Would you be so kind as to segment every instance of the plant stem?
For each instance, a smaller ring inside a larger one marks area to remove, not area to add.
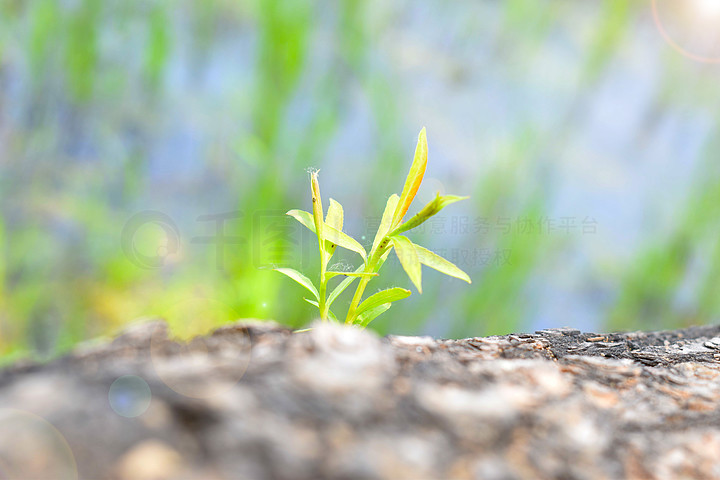
[[[366,287],[371,277],[362,277],[359,283],[355,293],[352,300],[345,323],[352,323],[354,320],[355,312],[358,306],[363,294]]]
[[[352,300],[346,319],[345,323],[353,323],[355,319],[355,313],[359,304],[365,289],[370,280],[374,277],[371,276],[362,276]],[[363,273],[377,273],[381,265],[380,260],[386,249],[389,242],[389,238],[385,237],[376,250],[370,252],[370,256]]]
[[[321,250],[321,268],[320,277],[319,300],[319,308],[321,321],[325,322],[327,319],[329,307],[326,304],[326,300],[327,278],[326,279],[327,262],[325,252]]]

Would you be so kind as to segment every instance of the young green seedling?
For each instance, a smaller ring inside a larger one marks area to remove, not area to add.
[[[396,287],[380,291],[362,300],[366,286],[378,273],[391,251],[394,250],[403,268],[418,291],[422,294],[421,277],[421,265],[426,265],[442,273],[471,283],[469,276],[455,265],[425,248],[416,244],[401,234],[420,225],[450,204],[469,197],[437,194],[435,198],[407,221],[403,220],[421,184],[427,164],[428,149],[425,128],[420,132],[413,162],[400,196],[394,194],[389,197],[370,252],[366,252],[362,245],[342,231],[344,216],[343,207],[332,198],[327,212],[324,216],[317,171],[311,173],[312,213],[297,210],[286,212],[317,235],[320,254],[319,288],[307,277],[298,271],[288,268],[276,268],[275,270],[293,279],[311,292],[315,299],[304,299],[318,308],[323,321],[330,319],[337,321],[338,317],[329,309],[338,296],[358,278],[359,282],[345,318],[345,323],[366,326],[376,317],[389,309],[392,302],[406,298],[411,294],[410,290]],[[363,263],[353,272],[328,270],[328,264],[338,246],[356,252],[362,257]],[[327,294],[330,280],[337,276],[346,277]]]

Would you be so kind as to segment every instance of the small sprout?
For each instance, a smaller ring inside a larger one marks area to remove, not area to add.
[[[395,251],[401,265],[418,292],[422,293],[421,265],[425,265],[445,274],[471,283],[470,277],[454,264],[423,247],[416,244],[401,234],[419,226],[451,203],[468,198],[451,195],[437,196],[406,222],[402,222],[415,197],[423,179],[427,164],[428,150],[425,127],[420,132],[413,162],[400,195],[393,194],[389,197],[370,252],[366,252],[361,244],[343,232],[344,208],[332,198],[326,216],[323,210],[317,171],[311,172],[311,185],[312,213],[299,210],[291,210],[287,213],[317,235],[320,254],[319,288],[306,276],[290,268],[274,269],[294,280],[311,292],[314,298],[305,300],[319,309],[321,319],[338,321],[338,317],[329,309],[338,296],[358,278],[359,282],[345,318],[345,323],[365,327],[375,318],[389,309],[392,303],[410,296],[410,290],[396,287],[380,291],[362,300],[363,293],[368,284],[378,273],[391,251]],[[359,254],[364,263],[353,271],[328,270],[328,264],[338,246]],[[328,293],[329,280],[340,276],[346,277]]]

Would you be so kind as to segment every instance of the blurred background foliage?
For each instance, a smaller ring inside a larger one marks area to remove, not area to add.
[[[371,326],[382,333],[475,336],[568,325],[584,329],[656,329],[716,321],[720,310],[720,220],[719,105],[716,29],[702,28],[720,16],[709,0],[581,3],[577,2],[393,0],[0,0],[0,358],[56,355],[82,340],[111,333],[137,318],[166,317],[180,335],[191,335],[241,317],[274,319],[296,327],[308,323],[316,312],[302,301],[302,289],[267,267],[284,265],[316,272],[316,243],[283,213],[290,208],[309,209],[307,168],[321,168],[321,189],[346,207],[346,231],[369,245],[387,195],[401,189],[420,127],[428,126],[430,162],[418,205],[440,192],[472,195],[412,235],[467,270],[475,282],[470,285],[427,271],[425,293],[401,302]],[[388,277],[375,284],[408,284],[396,261]]]

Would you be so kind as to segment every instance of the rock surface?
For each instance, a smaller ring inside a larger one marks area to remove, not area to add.
[[[435,340],[428,337],[378,337],[372,333],[330,324],[318,325],[307,333],[294,333],[273,323],[236,323],[184,344],[171,341],[163,322],[134,325],[111,342],[83,346],[70,355],[44,365],[16,365],[0,372],[0,478],[223,479],[368,479],[659,478],[720,478],[720,326],[695,327],[678,331],[600,335],[564,328],[525,334],[456,340]]]

